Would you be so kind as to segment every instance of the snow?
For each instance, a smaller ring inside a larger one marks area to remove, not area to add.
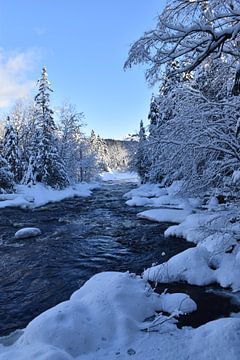
[[[35,237],[41,234],[41,230],[38,228],[30,227],[26,227],[28,228],[23,228],[19,230],[15,233],[15,239],[22,239],[31,237]]]
[[[179,183],[169,189],[147,184],[133,190],[124,196],[147,206],[168,200],[168,208],[155,208],[142,212],[138,216],[161,222],[173,222],[179,225],[170,226],[165,232],[165,236],[180,236],[196,244],[195,248],[188,249],[174,256],[164,263],[145,270],[142,277],[127,273],[107,272],[95,275],[88,281],[67,300],[41,314],[29,323],[26,328],[7,337],[0,338],[0,360],[104,360],[128,360],[130,355],[137,360],[156,360],[160,359],[176,360],[197,359],[239,360],[240,351],[240,318],[237,314],[230,317],[210,322],[196,329],[189,327],[177,328],[177,317],[197,310],[197,304],[186,294],[181,293],[171,294],[165,292],[160,295],[156,294],[147,282],[149,280],[165,283],[183,281],[197,285],[205,285],[218,282],[222,287],[230,287],[234,290],[240,290],[240,247],[238,243],[240,227],[239,207],[235,205],[228,206],[220,205],[213,199],[204,210],[198,208],[201,203],[200,199],[180,199],[177,193]],[[48,202],[59,201],[66,197],[90,195],[91,185],[87,184],[59,191],[39,185],[29,188],[20,185],[16,199],[12,194],[2,198],[2,203],[24,200],[28,207],[42,206]],[[31,234],[32,228],[23,228],[15,234]]]
[[[129,199],[133,198],[134,196],[150,198],[150,197],[154,197],[161,196],[167,194],[167,190],[164,188],[159,188],[161,187],[157,184],[146,184],[139,186],[139,187],[128,192],[124,195],[124,198]]]
[[[91,195],[91,190],[99,187],[99,184],[95,183],[84,183],[76,184],[65,189],[61,190],[57,190],[39,183],[31,186],[23,185],[16,185],[16,194],[4,194],[0,199],[0,208],[10,207],[31,208],[39,207],[47,204],[62,201],[62,200],[77,197],[87,197]]]
[[[132,355],[135,360],[155,360],[162,359],[175,360],[177,355],[177,359],[184,360],[193,358],[199,360],[204,359],[233,360],[239,359],[240,347],[239,337],[240,331],[240,319],[236,317],[217,320],[195,329],[189,327],[181,329],[176,328],[177,314],[188,313],[196,310],[196,305],[187,294],[172,294],[164,293],[160,295],[156,294],[142,278],[133,274],[114,272],[108,272],[95,275],[73,294],[70,299],[48,310],[37,317],[21,332],[0,339],[0,360],[74,360],[115,360],[119,359],[126,360]],[[160,312],[169,313],[168,317]]]
[[[178,182],[169,188],[162,189],[159,185],[147,184],[133,190],[124,196],[129,199],[126,204],[134,206],[140,206],[153,207],[153,209],[144,211],[138,214],[138,217],[160,222],[170,222],[178,224],[168,227],[164,234],[166,238],[174,236],[184,238],[188,241],[195,243],[196,247],[187,250],[171,258],[165,263],[151,267],[144,272],[144,278],[163,283],[183,281],[196,285],[208,285],[212,283],[217,283],[223,287],[229,287],[236,291],[240,290],[240,251],[239,236],[240,228],[239,205],[235,204],[222,205],[218,203],[217,198],[213,196],[208,202],[207,207],[201,208],[201,199],[178,198],[178,190],[181,183]],[[161,207],[155,208],[158,204],[168,203],[168,207]]]
[[[208,264],[210,255],[207,251],[201,248],[191,248],[174,256],[164,263],[156,266],[152,267],[144,271],[144,277],[146,280],[150,280],[162,283],[168,283],[180,281],[186,281],[190,284],[199,285],[206,285],[215,281],[214,270],[211,269]]]
[[[240,180],[240,170],[236,170],[233,172],[232,179],[234,184],[238,184]]]
[[[115,181],[128,182],[139,183],[139,178],[137,174],[133,172],[124,172],[114,171],[110,170],[109,172],[104,172],[100,174],[100,176],[101,180],[105,182],[110,181]]]
[[[125,203],[129,206],[137,206],[160,207],[172,207],[180,209],[193,209],[201,205],[200,199],[188,198],[182,198],[177,195],[180,187],[181,182],[176,182],[168,188],[161,187],[157,184],[146,184],[142,185],[137,188],[130,191],[124,195],[124,198],[128,199]]]
[[[150,220],[153,221],[159,222],[163,222],[180,223],[186,219],[186,218],[190,213],[191,212],[185,210],[165,209],[154,209],[152,210],[148,210],[137,214],[137,217]]]

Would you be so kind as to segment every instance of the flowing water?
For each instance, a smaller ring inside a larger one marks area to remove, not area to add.
[[[122,195],[133,188],[134,184],[124,183],[109,183],[104,185],[99,189],[94,191],[92,197],[86,198],[76,198],[49,205],[33,210],[28,210],[9,208],[1,210],[0,223],[0,336],[8,334],[17,329],[25,327],[32,319],[45,310],[69,298],[72,293],[94,274],[104,271],[128,271],[140,274],[144,269],[156,262],[163,262],[172,256],[192,246],[183,239],[173,238],[164,239],[163,233],[169,224],[159,224],[136,218],[136,214],[144,209],[126,206]],[[20,228],[30,226],[39,227],[43,233],[40,237],[18,240],[13,239],[15,232]],[[236,305],[232,304],[230,298],[220,294],[208,297],[208,305],[215,308],[219,302],[228,308],[228,314],[232,311],[240,311]],[[189,287],[185,291],[199,295],[196,297],[206,299],[204,288]],[[184,291],[182,284],[175,285],[174,291]],[[215,317],[221,316],[221,305]],[[194,325],[202,323],[195,321]]]

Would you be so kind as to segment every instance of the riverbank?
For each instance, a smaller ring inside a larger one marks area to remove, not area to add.
[[[218,204],[217,199],[211,199],[208,203],[203,206],[201,199],[181,198],[178,194],[178,188],[179,184],[176,182],[169,188],[161,188],[156,185],[144,185],[124,195],[129,206],[137,206],[140,204],[151,209],[138,214],[139,217],[158,222],[172,222],[176,224],[166,229],[164,233],[165,237],[181,237],[197,245],[195,247],[184,251],[174,256],[166,262],[147,269],[144,273],[144,277],[148,280],[165,283],[184,281],[190,284],[197,285],[207,285],[216,283],[225,288],[232,288],[233,291],[240,291],[240,239],[239,235],[240,231],[239,203]]]
[[[61,190],[54,189],[50,187],[44,185],[40,183],[31,186],[23,185],[16,185],[14,193],[8,194],[0,194],[0,210],[7,207],[30,208],[34,208],[42,206],[48,204],[62,201],[66,199],[70,199],[76,197],[87,197],[91,195],[93,190],[99,188],[100,184],[96,182],[92,183],[79,183]]]
[[[160,294],[153,293],[146,280],[124,271],[141,273],[144,267],[151,268],[152,263],[160,262],[165,263],[178,254],[195,245],[177,237],[164,238],[163,233],[168,229],[170,224],[148,221],[145,216],[137,217],[139,210],[142,214],[146,208],[126,206],[122,197],[124,193],[136,194],[144,190],[129,183],[118,183],[107,183],[93,193],[92,197],[76,198],[34,209],[3,209],[0,226],[2,237],[0,246],[1,256],[1,269],[0,289],[4,296],[1,300],[6,307],[1,307],[1,319],[14,328],[24,327],[24,331],[18,331],[7,337],[0,338],[0,360],[64,360],[75,359],[79,360],[128,359],[132,357],[138,360],[177,359],[183,360],[194,358],[198,360],[206,359],[233,360],[238,359],[240,350],[239,338],[240,332],[240,320],[235,313],[230,317],[213,321],[196,328],[178,326],[184,323],[183,319],[198,313],[198,318],[205,308],[197,309],[199,294],[193,303],[188,295],[189,289],[176,285],[173,291],[166,291],[167,284],[160,289]],[[21,241],[14,240],[15,229],[22,226],[37,225],[43,232],[38,238]],[[171,195],[156,185],[137,200],[143,202],[158,202]],[[195,212],[200,205],[193,201],[184,201],[180,199],[168,205],[174,207],[173,212],[182,210]],[[25,316],[22,326],[16,326],[13,321],[21,320]],[[208,303],[209,310],[217,304],[215,300]],[[171,212],[165,214],[171,222]],[[169,292],[178,293],[171,298]],[[217,312],[216,317],[225,315]]]

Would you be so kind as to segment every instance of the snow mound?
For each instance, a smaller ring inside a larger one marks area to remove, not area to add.
[[[15,233],[15,239],[21,239],[33,237],[39,236],[41,234],[41,230],[39,228],[29,227],[27,228],[23,228],[19,230]]]
[[[180,209],[191,210],[201,205],[201,200],[197,198],[182,198],[178,196],[178,192],[181,185],[182,184],[178,182],[174,182],[170,187],[160,187],[160,184],[146,184],[139,186],[139,187],[128,192],[124,196],[124,198],[128,199],[125,203],[129,206],[137,206],[160,207],[167,207],[176,209]]]
[[[156,184],[144,184],[135,189],[132,190],[126,193],[123,197],[127,199],[130,199],[136,196],[141,197],[146,197],[150,198],[151,197],[155,197],[165,195],[167,194],[167,190],[164,188],[160,188],[160,185]]]
[[[210,255],[205,249],[199,248],[191,248],[174,256],[164,263],[147,269],[144,273],[144,278],[147,280],[155,281],[163,283],[177,282],[182,281],[186,281],[191,284],[200,285],[206,285],[211,283],[215,281],[215,277],[214,272],[209,266],[209,259]]]
[[[150,220],[153,221],[159,222],[163,222],[180,223],[185,220],[190,213],[190,211],[185,210],[165,209],[155,209],[151,210],[148,210],[137,214],[137,217]]]
[[[30,322],[19,339],[13,345],[0,347],[0,359],[29,360],[57,360],[82,359],[82,355],[96,354],[92,357],[98,359],[98,351],[106,349],[113,346],[117,349],[121,347],[127,347],[143,334],[140,330],[152,324],[145,320],[155,316],[157,310],[168,312],[177,311],[190,312],[196,310],[196,304],[186,294],[156,294],[142,278],[128,273],[107,272],[95,275],[81,288],[72,295],[70,299],[46,311]],[[162,327],[169,330],[177,329],[173,321],[169,321]],[[160,315],[163,319],[167,318]]]
[[[145,277],[155,281],[162,282],[186,281],[191,284],[200,285],[205,285],[217,282],[223,287],[230,287],[236,291],[240,290],[240,280],[239,276],[240,270],[240,250],[239,237],[240,225],[238,217],[238,208],[231,207],[227,210],[215,212],[207,211],[189,215],[183,222],[178,225],[170,226],[165,232],[165,237],[172,236],[182,237],[189,241],[196,243],[196,247],[187,250],[171,258],[165,263],[146,270]]]
[[[204,359],[235,360],[239,359],[240,349],[240,319],[232,319],[226,318],[228,319],[221,319],[207,323],[208,324],[204,325],[193,331],[193,335],[190,340],[189,349],[189,359]]]

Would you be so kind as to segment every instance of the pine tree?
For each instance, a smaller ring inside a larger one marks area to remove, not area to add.
[[[136,170],[141,179],[142,183],[146,182],[147,180],[148,159],[147,152],[147,138],[145,130],[142,119],[140,123],[139,139],[138,148],[134,159],[135,165]]]
[[[149,138],[151,139],[155,137],[155,131],[156,131],[159,119],[159,111],[160,111],[159,107],[159,103],[158,98],[153,95],[152,96],[150,106],[150,110],[148,116],[148,120],[150,121],[149,128]]]
[[[53,111],[50,107],[50,92],[52,92],[45,67],[43,67],[41,79],[38,81],[39,87],[39,91],[35,98],[35,133],[32,140],[32,147],[29,159],[29,166],[25,178],[25,182],[32,183],[41,182],[55,188],[63,188],[67,186],[69,182],[66,170],[58,152],[56,135],[55,134],[56,128],[53,117]]]
[[[18,136],[16,131],[10,121],[10,120],[9,116],[7,119],[7,123],[5,127],[5,133],[4,138],[3,151],[4,157],[9,165],[9,168],[11,172],[14,176],[15,183],[19,183],[22,177],[21,153],[18,144]]]
[[[10,170],[9,166],[6,160],[0,155],[0,193],[5,193],[13,191],[14,184],[13,175]]]

